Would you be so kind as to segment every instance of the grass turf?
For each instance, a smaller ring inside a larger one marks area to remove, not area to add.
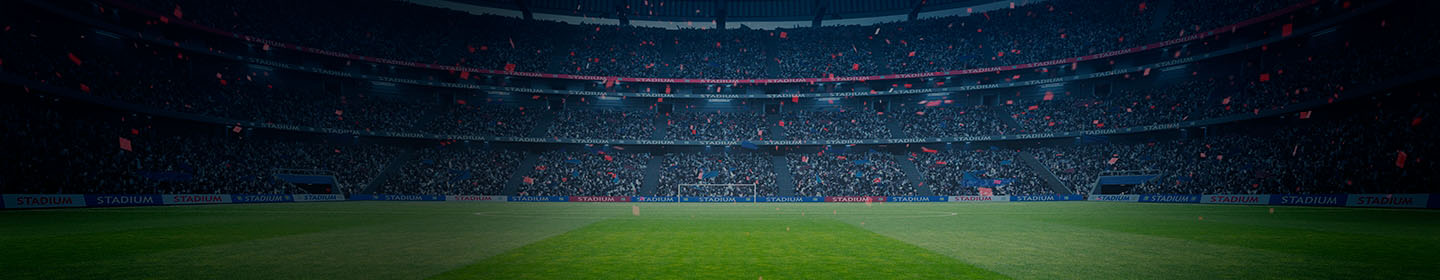
[[[942,203],[836,204],[725,204],[347,202],[20,211],[0,211],[0,272],[8,279],[105,278],[192,279],[196,278],[505,279],[745,279],[1014,278],[1019,279],[1090,278],[1110,279],[1319,278],[1428,279],[1440,270],[1440,211],[1291,207],[1239,206],[1070,202],[970,204]],[[641,216],[631,216],[631,205],[640,205]]]

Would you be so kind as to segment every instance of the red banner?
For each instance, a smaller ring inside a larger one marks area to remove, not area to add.
[[[626,196],[570,196],[569,199],[570,202],[630,202],[630,197]]]
[[[888,197],[882,196],[828,196],[824,198],[826,202],[885,202]]]

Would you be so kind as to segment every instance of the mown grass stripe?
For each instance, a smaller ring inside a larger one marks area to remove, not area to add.
[[[496,256],[467,267],[439,275],[436,279],[751,279],[762,277],[773,279],[1002,279],[1007,277],[947,257],[822,216],[807,218],[795,215],[788,219],[755,220],[707,219],[718,214],[700,215],[692,219],[673,219],[691,214],[681,213],[660,214],[658,218],[613,218]],[[742,216],[767,217],[748,209],[726,213],[751,212]]]

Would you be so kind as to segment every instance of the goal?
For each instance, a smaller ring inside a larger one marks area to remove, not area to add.
[[[677,184],[675,195],[679,201],[678,197],[690,196],[699,197],[717,197],[721,196],[738,197],[749,196],[753,198],[758,196],[758,189],[757,184]]]

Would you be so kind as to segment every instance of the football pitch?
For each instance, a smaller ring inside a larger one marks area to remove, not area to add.
[[[297,279],[933,279],[1294,279],[1431,279],[1440,273],[1440,211],[1418,210],[1075,202],[970,204],[954,203],[793,203],[782,204],[562,203],[337,202],[17,211],[0,211],[0,271],[6,279]]]

